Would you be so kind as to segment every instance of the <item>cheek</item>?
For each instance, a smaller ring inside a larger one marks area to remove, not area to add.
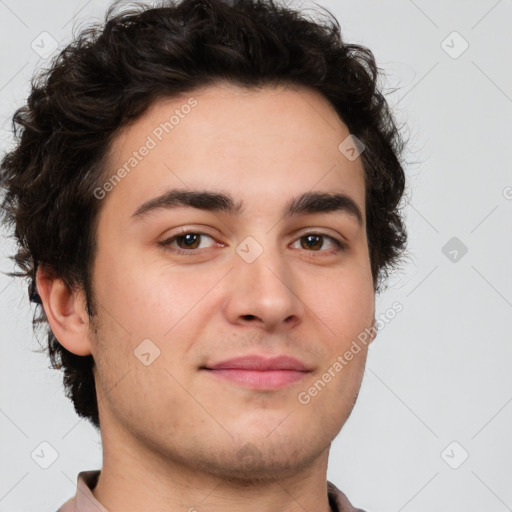
[[[132,355],[127,358],[120,358],[111,348],[101,356],[97,371],[100,384],[98,388],[100,415],[122,422],[128,429],[136,429],[143,433],[154,426],[161,435],[167,430],[171,432],[179,425],[183,428],[190,421],[186,415],[176,415],[174,411],[182,409],[185,405],[191,410],[194,405],[190,399],[172,376],[174,372],[168,372],[161,366],[157,366],[158,359],[149,366],[144,366]]]
[[[129,332],[135,339],[154,338],[162,338],[191,305],[196,295],[193,284],[186,276],[155,262],[140,256],[130,255],[129,251],[118,251],[117,257],[107,254],[97,263],[95,271],[96,289],[98,298],[108,311],[104,311],[114,323],[113,329],[123,330],[125,337]]]
[[[316,278],[317,286],[310,287],[305,302],[323,323],[325,328],[338,342],[351,340],[372,323],[374,315],[375,300],[372,280],[363,273],[358,273],[347,267],[337,272],[331,272],[320,279]]]

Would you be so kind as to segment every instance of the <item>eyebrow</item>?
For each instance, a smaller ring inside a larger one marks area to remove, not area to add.
[[[203,190],[191,190],[171,189],[159,196],[151,199],[140,205],[131,216],[131,220],[141,220],[145,218],[151,213],[161,210],[166,210],[181,206],[190,207],[213,212],[222,212],[239,217],[245,208],[243,201],[236,202],[230,194]],[[344,212],[356,220],[359,226],[363,226],[363,215],[358,205],[349,195],[342,193],[314,192],[306,192],[290,200],[282,213],[283,217],[288,218],[308,214],[339,212]]]

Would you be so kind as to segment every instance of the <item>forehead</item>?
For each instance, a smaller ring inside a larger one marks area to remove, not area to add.
[[[108,194],[107,201],[114,204],[117,211],[129,217],[140,204],[172,188],[197,190],[230,191],[235,200],[246,204],[256,201],[260,212],[274,204],[290,203],[288,199],[308,191],[342,192],[352,196],[364,212],[364,178],[361,158],[350,161],[338,147],[350,135],[348,129],[327,99],[317,92],[306,88],[291,86],[270,86],[259,89],[248,89],[230,84],[217,84],[171,98],[163,98],[154,102],[141,118],[121,130],[112,144],[109,159],[109,170],[111,176],[124,167],[123,177]],[[253,214],[254,210],[244,208],[244,212]]]

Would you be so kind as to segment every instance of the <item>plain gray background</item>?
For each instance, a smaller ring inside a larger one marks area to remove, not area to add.
[[[511,163],[512,71],[512,0],[452,1],[399,0],[385,1],[319,0],[340,20],[345,40],[369,46],[388,79],[381,82],[399,123],[406,123],[405,133],[411,140],[406,156],[409,203],[405,210],[409,236],[408,257],[403,271],[392,278],[388,289],[377,300],[377,318],[399,300],[404,309],[382,329],[369,351],[367,368],[356,407],[331,449],[328,479],[342,489],[354,505],[371,512],[399,512],[512,510],[512,387],[510,327],[512,316],[512,167]],[[31,322],[34,305],[29,305],[25,285],[0,274],[0,331],[1,345],[0,400],[0,512],[54,511],[75,492],[77,472],[101,467],[101,444],[95,430],[77,417],[70,401],[64,397],[60,373],[49,369],[46,356],[32,351],[39,347],[32,334]],[[0,148],[3,152],[11,144],[10,117],[26,98],[33,70],[49,64],[51,57],[41,56],[33,49],[46,31],[61,47],[70,41],[72,30],[102,19],[108,1],[0,0]],[[56,460],[45,470],[30,455],[49,442],[57,454]],[[12,271],[13,241],[1,236],[0,271]]]

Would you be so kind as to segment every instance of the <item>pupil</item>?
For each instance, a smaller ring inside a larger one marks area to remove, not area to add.
[[[308,246],[309,247],[311,248],[318,244],[318,242],[315,244],[314,242],[312,245],[309,243],[315,239],[320,240],[321,237],[318,235],[307,235],[306,238]]]
[[[186,245],[189,246],[194,244],[196,240],[197,236],[197,234],[189,234],[191,233],[184,235],[184,238],[183,236]]]

